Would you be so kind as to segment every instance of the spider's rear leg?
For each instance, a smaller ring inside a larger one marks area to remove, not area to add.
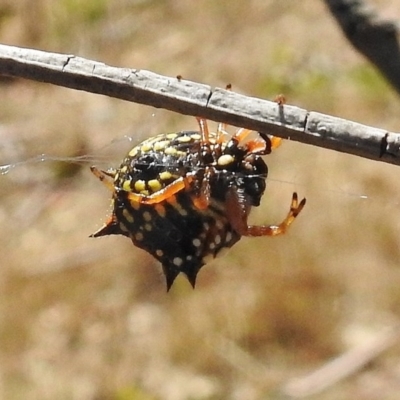
[[[299,204],[297,193],[293,193],[290,209],[285,219],[279,225],[247,225],[247,219],[248,213],[246,210],[246,205],[241,205],[239,197],[235,191],[231,190],[227,196],[226,203],[227,204],[228,216],[231,224],[237,233],[243,236],[274,236],[282,234],[286,232],[289,226],[290,226],[301,211],[306,203],[306,199],[304,197]]]

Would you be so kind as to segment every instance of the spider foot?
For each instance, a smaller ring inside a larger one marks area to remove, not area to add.
[[[296,217],[297,217],[304,207],[306,203],[306,199],[304,198],[300,201],[300,204],[298,200],[298,196],[296,192],[295,191],[292,196],[292,198],[289,212],[283,222],[276,227],[276,229],[273,234],[274,235],[285,233],[288,227],[292,224]]]
[[[276,234],[284,233],[288,227],[292,224],[296,217],[297,217],[304,207],[306,203],[306,199],[304,198],[300,201],[300,204],[298,200],[298,196],[296,192],[295,191],[292,196],[291,205],[290,204],[290,209],[286,217],[283,221],[282,223],[275,227],[276,229]]]
[[[298,200],[298,196],[296,192],[294,192],[292,198],[290,210],[288,216],[289,217],[290,215],[293,219],[297,217],[297,215],[301,212],[304,207],[306,203],[306,199],[304,197],[299,204]]]

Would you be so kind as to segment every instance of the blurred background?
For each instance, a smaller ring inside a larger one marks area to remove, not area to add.
[[[100,96],[35,82],[0,78],[0,165],[6,166],[0,176],[0,397],[6,399],[180,400],[193,399],[290,399],[308,395],[295,385],[297,380],[344,353],[368,342],[399,323],[400,305],[400,188],[397,167],[287,141],[266,159],[270,172],[262,205],[251,213],[252,224],[279,223],[287,212],[293,190],[308,199],[306,207],[286,236],[274,238],[243,238],[228,254],[201,269],[194,292],[185,278],[178,278],[168,295],[159,264],[122,236],[88,239],[89,235],[102,225],[110,211],[110,193],[91,174],[88,166],[117,167],[131,146],[158,133],[197,128],[195,118]],[[179,0],[0,0],[0,43],[78,55],[116,66],[138,68],[221,87],[230,82],[236,92],[272,100],[282,92],[289,104],[394,131],[399,130],[400,99],[373,68],[345,40],[322,1],[274,0],[189,1]],[[322,399],[395,399],[400,390],[400,341],[394,340],[389,349],[357,371],[311,398]],[[400,6],[396,0],[370,0],[382,17],[400,18]],[[75,162],[80,155],[88,162]]]

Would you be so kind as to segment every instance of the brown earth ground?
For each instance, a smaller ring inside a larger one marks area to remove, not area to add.
[[[56,157],[92,156],[99,167],[117,166],[131,144],[161,132],[197,128],[193,118],[109,98],[33,82],[3,79],[0,83],[0,164],[16,163],[14,168],[0,178],[1,267],[0,284],[0,397],[6,399],[180,400],[193,399],[291,399],[302,395],[293,382],[343,353],[370,340],[400,321],[400,190],[398,168],[289,141],[266,159],[271,173],[262,206],[252,212],[252,223],[276,223],[284,217],[293,191],[307,197],[308,205],[285,237],[244,239],[227,254],[202,269],[194,292],[186,280],[180,277],[168,295],[158,263],[123,237],[88,239],[88,235],[100,227],[109,211],[109,193],[89,172],[90,163],[39,161],[41,153]],[[349,46],[321,1],[277,0],[188,1],[24,0],[0,0],[0,39],[3,43],[79,55],[114,65],[149,70],[172,77],[180,74],[185,78],[220,87],[231,82],[237,92],[270,99],[284,92],[287,103],[394,131],[398,130],[400,102],[397,96],[368,63]],[[313,397],[320,399],[397,399],[400,388],[400,342],[396,341],[391,348],[354,373]],[[384,16],[400,18],[400,7],[395,0],[370,1]]]

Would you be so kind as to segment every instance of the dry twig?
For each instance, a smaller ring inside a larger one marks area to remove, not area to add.
[[[304,377],[292,380],[283,387],[283,393],[291,397],[301,398],[310,396],[318,393],[357,372],[381,354],[398,343],[400,335],[400,327],[396,326],[385,329],[378,334],[370,341],[350,350],[336,358]]]
[[[378,68],[380,72],[390,83],[395,89],[400,94],[400,39],[399,24],[394,21],[387,21],[381,20],[373,10],[362,0],[325,0],[326,4],[347,38],[357,50],[361,53]]]
[[[0,74],[16,77],[20,77],[99,94],[166,109],[188,115],[199,116],[209,119],[259,131],[308,144],[399,165],[400,161],[400,135],[346,120],[305,110],[297,107],[245,96],[229,91],[181,79],[162,76],[148,71],[113,67],[101,63],[71,55],[52,53],[4,45],[0,45]]]

